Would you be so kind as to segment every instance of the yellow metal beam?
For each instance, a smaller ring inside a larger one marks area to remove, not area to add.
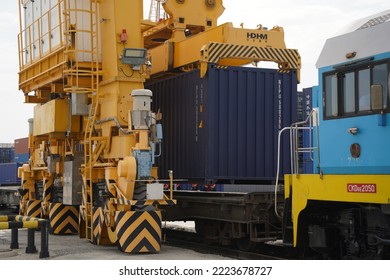
[[[188,37],[181,41],[169,40],[157,47],[150,49],[150,57],[152,64],[151,75],[155,75],[175,69],[184,69],[189,66],[194,65],[199,68],[199,62],[206,63],[211,63],[223,66],[241,66],[252,62],[267,61],[272,61],[278,64],[280,70],[297,70],[298,80],[301,66],[301,59],[299,53],[296,49],[288,49],[285,44],[283,27],[275,27],[271,30],[259,29],[254,29],[234,28],[230,22],[219,26],[200,33],[196,35]]]
[[[20,69],[19,76],[19,89],[23,91],[26,94],[32,91],[34,91],[51,83],[57,81],[62,80],[63,74],[63,69],[66,63],[63,52],[65,48],[59,48],[54,52],[50,53],[46,56],[39,60],[33,63],[26,65]]]
[[[317,174],[304,174],[300,175],[285,175],[285,197],[291,197],[288,186],[292,186],[292,215],[294,239],[294,246],[297,246],[298,220],[300,214],[306,207],[309,200],[318,201],[367,203],[374,204],[390,204],[390,175],[325,175],[321,176]],[[368,187],[359,191],[351,187],[351,185],[365,185]]]

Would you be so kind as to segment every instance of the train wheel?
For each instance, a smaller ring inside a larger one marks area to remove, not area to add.
[[[42,213],[41,202],[43,201],[39,200],[28,200],[26,206],[26,216],[37,218],[41,218]]]
[[[120,250],[127,253],[135,253],[146,252],[150,253],[159,252],[161,248],[161,211],[115,211],[115,230],[118,240],[117,245]]]
[[[219,226],[217,221],[213,221],[207,220],[199,219],[195,221],[195,229],[196,233],[200,236],[203,241],[209,244],[214,243],[219,241],[219,231],[218,233]]]
[[[61,203],[50,203],[49,208],[49,220],[51,229],[51,233],[63,235],[68,234],[78,234],[78,219],[79,215],[78,210],[75,206],[71,206],[65,205]]]
[[[99,245],[108,245],[112,244],[108,236],[107,227],[104,221],[104,217],[103,208],[101,207],[94,207],[93,210],[93,243]]]

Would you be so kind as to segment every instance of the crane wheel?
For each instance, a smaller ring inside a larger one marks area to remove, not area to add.
[[[94,207],[93,210],[93,218],[92,216],[93,222],[92,220],[93,228],[93,243],[99,245],[108,245],[112,244],[108,236],[107,227],[104,220],[104,215],[103,208],[101,207]]]
[[[127,253],[152,253],[159,252],[161,248],[161,212],[153,210],[154,211],[115,211],[115,230],[118,240],[117,245],[120,250]]]
[[[41,218],[42,213],[41,202],[43,201],[39,200],[28,200],[26,206],[26,216],[37,218]]]
[[[73,206],[65,205],[61,203],[50,203],[49,208],[49,218],[51,233],[60,235],[73,234],[77,234],[78,232],[79,212],[77,207]]]

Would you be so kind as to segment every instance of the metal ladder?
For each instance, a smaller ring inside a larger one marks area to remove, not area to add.
[[[91,102],[83,140],[84,148],[83,189],[83,199],[80,208],[86,224],[86,230],[85,235],[88,240],[92,241],[93,237],[93,224],[92,220],[93,202],[93,183],[92,179],[94,166],[100,155],[104,147],[104,142],[94,134],[94,125],[96,120],[99,101],[99,66],[98,12],[97,0],[89,0],[89,7],[83,7],[86,1],[68,0],[64,0],[63,11],[65,19],[65,28],[64,32],[66,40],[66,48],[64,52],[69,67],[63,71],[68,81],[64,85],[64,91],[73,94],[87,94],[88,98]],[[79,39],[89,39],[90,48],[80,48]],[[80,14],[84,20],[89,16],[89,26],[82,26]]]
[[[318,119],[318,110],[314,109],[310,113],[304,121],[298,122],[293,124],[289,127],[286,127],[280,130],[278,134],[277,157],[277,164],[276,181],[274,191],[274,212],[278,218],[282,219],[282,216],[278,213],[277,206],[277,196],[279,188],[280,160],[281,137],[284,131],[290,131],[290,155],[291,159],[290,163],[291,169],[291,173],[297,176],[299,175],[300,164],[299,157],[300,154],[309,153],[311,161],[314,161],[314,152],[316,152],[317,166],[320,166],[319,140]],[[308,147],[304,147],[299,145],[300,132],[304,131],[309,131],[309,143]],[[313,137],[313,133],[315,133],[315,140]],[[316,141],[314,146],[314,140]]]
[[[316,152],[317,166],[321,165],[320,164],[319,146],[318,123],[318,110],[312,110],[304,121],[295,123],[291,125],[290,136],[290,144],[292,157],[291,158],[291,172],[298,175],[300,172],[300,162],[299,158],[300,154],[309,154],[309,160],[314,163],[314,152]],[[300,145],[300,138],[304,132],[308,130],[309,144],[306,148],[304,145]]]

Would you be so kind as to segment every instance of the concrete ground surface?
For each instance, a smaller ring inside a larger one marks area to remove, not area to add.
[[[121,252],[116,246],[99,246],[91,243],[85,239],[81,239],[76,235],[49,235],[49,259],[58,260],[125,260],[129,259],[138,260],[165,260],[169,259],[174,260],[222,260],[227,258],[217,255],[203,254],[189,250],[170,246],[162,244],[160,253],[148,253],[130,254]],[[10,250],[11,240],[11,230],[0,230],[0,261],[5,259],[10,260],[39,260],[40,243],[41,235],[39,231],[35,231],[35,245],[38,253],[26,254],[27,242],[27,229],[19,229],[18,239],[19,249]]]

